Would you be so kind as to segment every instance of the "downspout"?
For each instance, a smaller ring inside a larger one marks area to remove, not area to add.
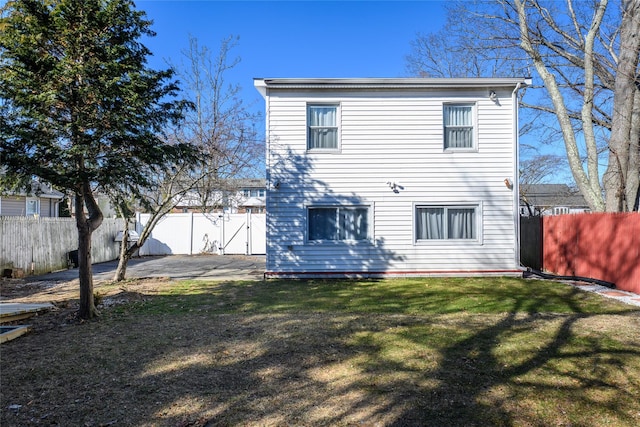
[[[274,187],[271,174],[272,164],[270,128],[270,89],[265,81],[265,91],[264,95],[265,101],[265,131],[266,153],[266,178],[265,207],[265,239],[265,250],[266,254],[265,259],[265,273],[270,270],[271,260],[273,256],[270,252],[269,248],[270,232],[270,214],[273,203],[273,199],[271,196],[271,192]]]
[[[271,171],[272,165],[270,129],[270,88],[267,79],[254,79],[254,85],[265,100],[265,168],[266,176],[265,209],[266,231],[266,254],[265,277],[270,268],[270,260],[272,256],[269,249],[270,233],[270,228],[269,224],[271,207],[274,202],[271,193],[274,188],[274,184]]]
[[[520,224],[519,201],[519,112],[517,94],[522,86],[522,82],[518,82],[512,93],[512,99],[514,123],[513,128],[514,156],[514,163],[513,196],[514,210],[513,210],[515,229],[515,240],[516,244],[515,251],[515,266],[518,267],[521,265],[520,258]],[[529,83],[526,79],[524,83]]]

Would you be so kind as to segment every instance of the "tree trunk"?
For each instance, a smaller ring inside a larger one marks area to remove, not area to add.
[[[584,171],[582,158],[577,144],[575,132],[560,88],[555,77],[549,70],[542,55],[537,48],[537,44],[530,38],[529,24],[527,12],[527,2],[523,0],[514,0],[518,16],[518,21],[520,32],[520,46],[530,58],[543,81],[554,107],[557,120],[562,133],[569,165],[577,186],[591,209],[596,212],[605,210],[605,204],[599,189],[599,178],[597,174],[593,176]],[[592,157],[587,159],[587,163],[593,165],[598,160],[592,156],[597,156],[596,150],[588,148],[588,155]],[[598,25],[593,25],[589,32],[594,32]],[[593,173],[593,166],[587,170]],[[588,147],[590,142],[586,141]]]
[[[126,272],[127,267],[130,256],[128,253],[129,239],[129,223],[128,219],[124,218],[124,226],[122,232],[123,233],[122,238],[120,250],[119,259],[118,265],[114,277],[113,281],[121,281],[125,280]]]
[[[89,183],[85,182],[76,190],[75,199],[76,223],[78,231],[78,257],[79,275],[80,301],[78,313],[78,317],[82,319],[89,319],[98,315],[94,300],[91,254],[91,238],[93,231],[99,227],[102,222],[103,216],[92,194]],[[88,216],[85,215],[84,210],[85,204],[87,208]]]
[[[120,214],[123,218],[125,222],[125,230],[123,230],[123,245],[120,252],[118,268],[114,277],[114,281],[120,281],[125,280],[126,270],[128,262],[132,257],[134,253],[142,247],[150,235],[152,231],[161,218],[163,218],[170,210],[174,205],[167,207],[166,202],[156,210],[152,212],[151,216],[143,228],[138,237],[138,240],[129,247],[128,246],[128,219],[125,218],[124,210],[120,210]],[[127,245],[125,246],[124,234],[127,234]]]
[[[627,184],[634,186],[635,179],[629,180],[629,174],[638,172],[638,165],[629,161],[635,158],[631,150],[635,149],[635,141],[632,141],[632,122],[635,98],[637,91],[637,70],[640,52],[640,2],[636,0],[625,0],[622,23],[620,30],[620,50],[615,79],[611,137],[609,143],[609,157],[608,166],[603,178],[603,184],[606,196],[606,210],[610,212],[631,211],[636,203],[633,193],[637,193],[637,189],[627,188]],[[629,194],[632,200],[628,199]]]

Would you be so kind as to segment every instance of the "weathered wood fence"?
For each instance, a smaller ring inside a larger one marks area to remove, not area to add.
[[[618,289],[640,293],[640,213],[593,213],[587,214],[548,216],[529,220],[522,217],[521,224],[521,258],[523,265],[561,275],[588,277],[615,283]]]
[[[27,275],[40,274],[68,268],[68,253],[78,248],[78,235],[75,220],[70,218],[0,217],[0,272],[5,269],[20,269]],[[105,219],[100,227],[92,235],[92,262],[97,263],[117,259],[119,252],[119,243],[114,241],[116,235],[122,228],[122,221],[115,219]]]

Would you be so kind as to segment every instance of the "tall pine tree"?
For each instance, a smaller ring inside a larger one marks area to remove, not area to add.
[[[179,158],[193,154],[188,146],[164,143],[163,132],[169,124],[178,122],[188,104],[176,99],[178,87],[171,70],[156,71],[148,68],[146,59],[151,53],[140,41],[141,36],[154,36],[143,12],[135,10],[133,2],[128,0],[15,0],[5,4],[0,23],[0,154],[3,184],[30,181],[32,175],[75,194],[75,210],[78,233],[80,296],[79,318],[90,318],[98,314],[94,305],[91,260],[91,235],[101,224],[103,216],[92,191],[95,187],[135,190],[152,186],[150,172],[162,168]]]

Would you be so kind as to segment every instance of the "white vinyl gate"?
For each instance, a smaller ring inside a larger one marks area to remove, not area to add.
[[[139,251],[139,255],[198,254],[205,253],[259,255],[266,253],[266,214],[211,214],[185,213],[183,214],[168,214],[155,226],[149,238]],[[139,234],[149,218],[150,214],[138,214],[136,224],[136,230]]]

